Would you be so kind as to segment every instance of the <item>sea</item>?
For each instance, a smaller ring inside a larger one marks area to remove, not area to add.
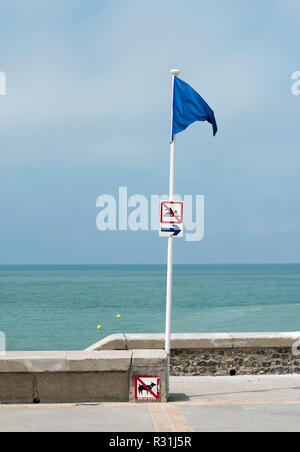
[[[112,334],[119,333],[164,333],[165,326],[166,265],[154,265],[44,266],[0,266],[0,331],[6,335],[7,350],[81,350]],[[173,283],[172,333],[229,332],[279,332],[300,331],[300,265],[175,265]],[[102,330],[96,329],[99,324]]]

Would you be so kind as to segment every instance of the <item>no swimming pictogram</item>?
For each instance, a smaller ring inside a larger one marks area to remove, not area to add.
[[[161,204],[161,217],[160,219],[162,224],[182,224],[183,222],[183,202],[179,201],[180,202],[172,201],[162,201]]]

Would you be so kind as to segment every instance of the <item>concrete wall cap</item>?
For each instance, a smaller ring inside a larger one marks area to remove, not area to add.
[[[126,350],[126,338],[124,334],[115,334],[107,337],[99,341],[86,349],[85,351],[89,351],[108,350]]]
[[[289,347],[293,345],[295,341],[300,340],[300,332],[282,333],[191,333],[186,333],[172,334],[171,339],[171,350],[188,349],[215,349],[246,348],[268,348]],[[120,348],[120,343],[129,350],[144,349],[165,349],[165,338],[164,334],[127,334],[122,336],[124,341],[118,342],[115,336],[110,336],[97,344],[97,350],[106,349]]]
[[[172,335],[171,345],[171,349],[200,349],[229,348],[233,348],[233,339],[231,334],[225,333],[216,333],[212,334],[198,333],[196,334],[176,334]]]
[[[167,355],[165,351],[163,350],[147,350],[144,349],[140,350],[132,350],[132,367],[154,367],[165,366],[167,361]]]
[[[163,334],[126,334],[127,348],[130,349],[164,349],[165,347],[165,335]]]
[[[68,370],[67,361],[67,352],[6,352],[0,355],[0,373],[16,372],[20,373],[45,372],[63,372]]]
[[[232,335],[234,343],[234,348],[275,348],[286,347],[290,348],[296,341],[300,339],[300,332],[294,332],[292,333],[233,333]]]
[[[132,352],[124,350],[121,351],[117,350],[105,350],[103,351],[91,351],[89,352],[85,351],[81,352],[79,351],[67,352],[67,358],[68,368],[70,372],[88,372],[111,371],[127,371],[130,369],[132,357]]]
[[[172,334],[171,339],[171,348],[173,349],[213,348],[233,348],[233,339],[231,334],[223,333],[210,334],[200,333],[191,334],[187,333]],[[125,334],[127,350],[144,349],[165,349],[165,334]],[[114,336],[110,336],[106,338],[105,342],[99,342],[94,349],[101,350],[109,347],[113,348],[116,344]]]

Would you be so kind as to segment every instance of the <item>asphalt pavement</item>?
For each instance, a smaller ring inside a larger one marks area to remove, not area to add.
[[[262,432],[300,432],[300,375],[289,376],[269,376],[203,377],[172,377],[170,383],[170,400],[168,404],[142,404],[134,405],[127,403],[108,403],[48,405],[0,405],[0,432],[7,432],[119,432]]]

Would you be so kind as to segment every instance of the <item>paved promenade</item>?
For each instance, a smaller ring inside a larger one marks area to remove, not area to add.
[[[230,377],[171,377],[171,402],[167,404],[155,405],[144,404],[140,405],[131,405],[127,403],[109,403],[70,405],[0,405],[0,431],[72,431],[141,432],[240,431],[266,431],[270,432],[283,431],[300,431],[300,376],[294,376]]]

